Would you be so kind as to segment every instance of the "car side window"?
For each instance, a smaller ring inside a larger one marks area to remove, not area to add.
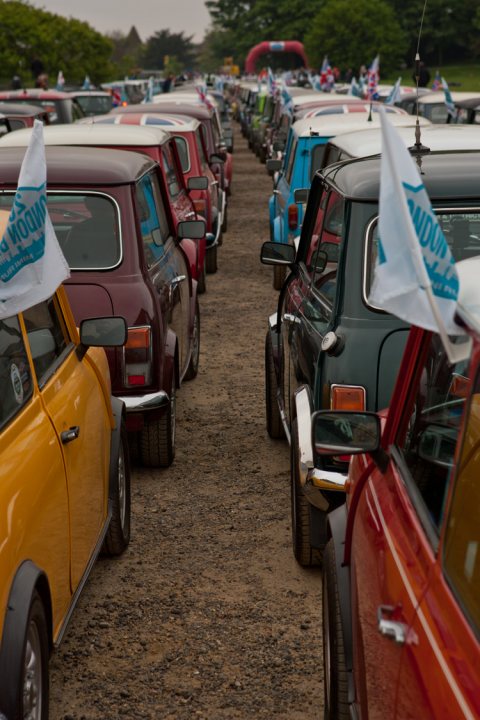
[[[407,424],[401,431],[396,444],[403,461],[403,477],[415,508],[428,536],[436,544],[443,519],[448,486],[453,465],[456,446],[469,384],[467,372],[467,362],[463,361],[454,365],[449,364],[439,336],[433,335],[430,342],[427,357],[413,401],[411,414]]]
[[[319,206],[307,258],[307,264],[311,269],[314,276],[322,272],[322,263],[324,267],[325,259],[329,264],[338,262],[344,227],[345,199],[335,191],[328,192],[324,191]]]
[[[297,140],[295,137],[292,141],[285,171],[285,177],[288,183],[290,183],[293,169],[296,151],[297,145]]]
[[[17,315],[0,321],[0,382],[2,390],[0,400],[0,427],[5,426],[19,411],[25,405],[32,394],[33,385],[30,367]]]
[[[479,519],[480,497],[480,486],[478,479],[480,460],[480,374],[477,374],[468,409],[461,451],[457,463],[456,476],[447,520],[444,544],[443,569],[453,591],[457,595],[461,606],[478,634],[480,630],[480,526]]]
[[[207,158],[204,149],[204,145],[199,127],[195,133],[195,137],[199,155],[202,166],[205,166],[207,163]]]
[[[171,198],[173,199],[177,198],[181,190],[181,183],[178,177],[174,158],[171,149],[168,145],[164,145],[162,149],[162,160],[168,191]]]
[[[38,384],[41,387],[55,371],[73,344],[71,343],[61,310],[55,297],[48,299],[23,312],[23,315],[29,344]]]
[[[170,236],[170,232],[166,213],[158,184],[158,180],[154,175],[148,174],[140,179],[136,186],[136,195],[138,206],[141,231],[146,262],[149,267],[160,259],[164,252],[164,246]]]
[[[182,170],[182,172],[187,173],[190,169],[190,162],[188,145],[184,137],[179,136],[175,136],[174,139]]]

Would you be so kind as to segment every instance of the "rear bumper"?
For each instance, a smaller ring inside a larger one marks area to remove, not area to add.
[[[119,399],[124,402],[127,414],[134,413],[144,413],[161,409],[167,406],[169,402],[169,395],[164,391],[162,390],[157,392],[144,394],[144,395],[121,396]]]

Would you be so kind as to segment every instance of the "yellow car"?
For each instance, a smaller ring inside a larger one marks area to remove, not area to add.
[[[108,363],[102,346],[120,346],[126,341],[126,324],[123,318],[94,318],[83,321],[78,332],[63,288],[59,288],[53,297],[18,315],[0,321],[0,712],[9,720],[45,720],[48,716],[48,663],[50,652],[61,640],[72,611],[100,549],[113,556],[122,553],[128,545],[130,536],[130,477],[124,407],[121,401],[111,396]]]

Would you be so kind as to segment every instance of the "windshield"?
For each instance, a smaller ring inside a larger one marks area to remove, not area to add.
[[[75,96],[76,101],[80,106],[86,115],[99,115],[109,113],[112,108],[113,97],[109,95],[107,96],[100,96],[87,95],[83,96]]]

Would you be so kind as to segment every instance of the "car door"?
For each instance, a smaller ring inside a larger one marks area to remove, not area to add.
[[[77,587],[100,538],[107,517],[108,483],[111,431],[110,420],[103,394],[99,392],[97,376],[92,367],[76,353],[65,323],[58,299],[54,296],[23,313],[31,355],[44,407],[54,427],[62,449],[67,479],[70,533],[71,579],[72,592]]]
[[[449,367],[437,336],[429,336],[424,369],[418,372],[418,383],[409,396],[390,449],[390,461],[384,473],[375,467],[361,496],[355,519],[352,542],[354,553],[352,568],[355,679],[362,715],[371,720],[385,718],[385,708],[389,708],[392,718],[397,701],[402,705],[401,718],[435,717],[428,712],[422,713],[416,705],[413,678],[421,685],[423,672],[429,673],[433,663],[418,624],[418,610],[425,597],[437,556],[450,474],[455,448],[455,439],[459,432],[464,399],[451,396],[452,373],[464,369]],[[410,683],[399,682],[400,667],[409,658]]]
[[[450,495],[439,516],[439,541],[427,588],[415,614],[410,632],[415,642],[405,646],[401,663],[396,712],[396,718],[447,717],[451,719],[480,717],[480,552],[480,485],[479,481],[480,459],[480,375],[477,371],[470,400],[466,409],[463,434],[458,431],[459,419],[455,424],[445,422],[445,411],[440,426],[438,410],[433,424],[425,429],[422,456],[431,462],[447,464],[448,477],[446,491]],[[446,398],[456,410],[457,419],[461,416],[462,397],[470,384],[465,376],[458,374],[452,379],[450,396]],[[478,367],[478,355],[474,364]]]
[[[278,242],[288,243],[288,223],[287,210],[290,193],[290,186],[293,173],[298,142],[296,136],[292,134],[285,157],[283,169],[278,176],[277,182],[273,191],[274,199],[274,224],[273,239]]]
[[[191,197],[186,193],[185,185],[182,173],[178,163],[178,157],[171,146],[175,142],[172,139],[169,143],[165,143],[161,148],[161,157],[163,173],[168,193],[168,197],[173,213],[176,225],[180,221],[196,219],[196,214]]]
[[[176,239],[160,190],[159,178],[156,173],[147,173],[136,183],[136,197],[137,211],[140,221],[143,254],[150,282],[159,299],[162,309],[162,321],[164,325],[164,338],[168,328],[175,332],[178,344],[180,378],[184,374],[189,356],[190,328],[190,282],[188,262]]]

